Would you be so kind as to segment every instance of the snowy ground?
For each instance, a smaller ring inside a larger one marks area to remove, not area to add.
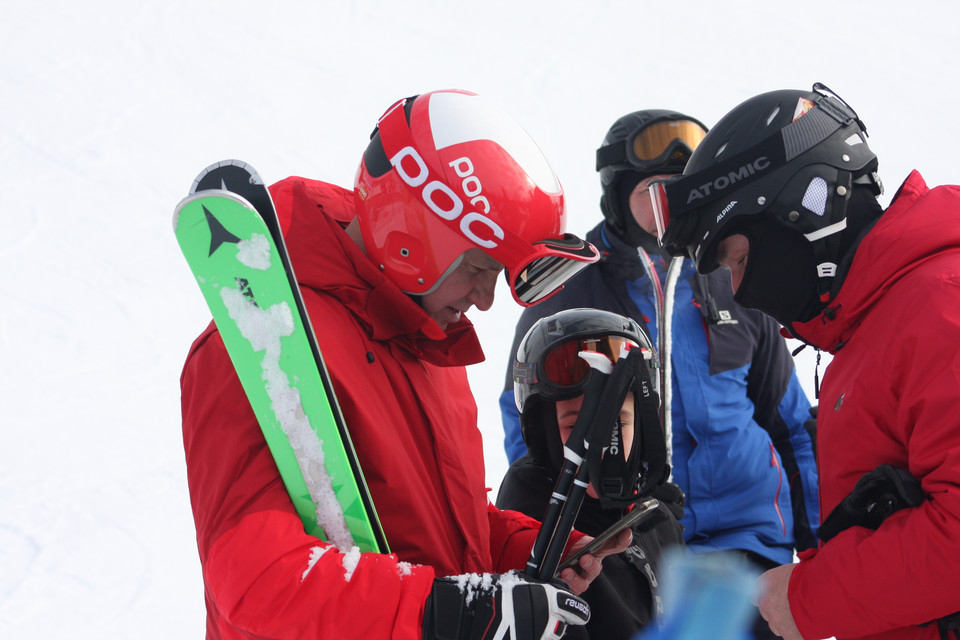
[[[207,311],[174,241],[170,215],[198,171],[213,161],[236,156],[253,164],[270,183],[294,173],[349,185],[368,135],[382,110],[397,98],[437,88],[469,88],[501,104],[527,128],[551,160],[570,196],[571,230],[581,235],[600,218],[593,153],[612,120],[637,108],[678,108],[711,124],[739,101],[761,91],[826,83],[857,108],[869,127],[890,195],[914,166],[932,183],[956,181],[953,147],[957,144],[956,5],[936,2],[769,2],[584,2],[580,1],[451,3],[442,1],[288,2],[150,0],[28,3],[5,1],[0,22],[0,370],[0,405],[4,410],[0,468],[0,638],[202,638],[203,598],[180,439],[178,375],[189,343],[207,322]],[[517,309],[503,288],[492,312],[473,316],[490,359],[471,370],[485,434],[488,483],[495,488],[505,468],[496,404]],[[803,383],[812,391],[812,353],[800,358]]]

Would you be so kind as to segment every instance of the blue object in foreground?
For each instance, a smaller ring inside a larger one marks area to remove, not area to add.
[[[664,579],[664,611],[659,624],[654,623],[632,640],[702,640],[707,637],[713,640],[742,640],[750,637],[749,629],[753,610],[752,600],[758,574],[746,566],[743,558],[733,554],[718,553],[699,556],[674,550],[666,556]]]

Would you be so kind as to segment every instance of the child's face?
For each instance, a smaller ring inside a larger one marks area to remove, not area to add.
[[[563,443],[566,444],[581,409],[584,397],[582,395],[575,398],[556,402],[557,419],[560,437]],[[621,426],[621,439],[624,449],[624,458],[628,458],[633,441],[635,424],[635,407],[634,396],[632,392],[628,392],[621,409],[619,418]],[[596,499],[597,495],[592,485],[588,489],[588,495]]]

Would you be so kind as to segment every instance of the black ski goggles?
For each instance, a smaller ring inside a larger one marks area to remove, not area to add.
[[[567,392],[576,391],[583,387],[591,367],[579,354],[583,352],[592,352],[602,354],[614,363],[632,349],[642,348],[627,337],[616,335],[596,337],[574,338],[559,344],[547,352],[543,359],[541,371],[541,381]]]
[[[644,127],[622,141],[603,147],[597,151],[597,170],[607,166],[631,167],[640,170],[651,168],[661,168],[668,165],[675,164],[681,168],[689,158],[692,152],[707,134],[705,127],[698,122],[691,120],[661,120]]]

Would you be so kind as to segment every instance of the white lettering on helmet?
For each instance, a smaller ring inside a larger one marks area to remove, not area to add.
[[[391,164],[397,171],[405,183],[412,187],[417,187],[424,183],[428,176],[428,168],[418,153],[413,147],[407,146],[402,149],[390,159]],[[418,166],[419,172],[416,177],[410,176],[402,164],[403,159],[410,156]]]
[[[439,216],[447,220],[455,220],[463,211],[463,202],[450,187],[439,181],[433,180],[426,184],[422,191],[422,197],[427,206]],[[449,200],[448,204],[449,208],[444,208],[443,203],[437,203],[433,195],[438,191],[444,193]]]
[[[462,157],[450,162],[449,165],[456,172],[459,177],[463,178],[473,174],[474,168],[471,160],[467,157]],[[462,165],[464,168],[460,169]]]
[[[474,223],[480,224],[489,228],[495,237],[501,241],[504,237],[504,233],[501,227],[485,216],[476,212],[469,212],[460,220],[460,230],[466,237],[482,247],[492,249],[499,244],[493,240],[485,240],[481,238],[472,231],[470,227]]]
[[[738,202],[737,200],[733,200],[719,213],[716,219],[716,223],[719,223],[726,214],[735,207]]]
[[[450,186],[439,180],[429,180],[429,169],[417,150],[407,145],[390,158],[390,162],[402,180],[409,186],[415,188],[424,185],[420,195],[427,207],[444,220],[454,221],[464,213],[465,206],[463,200]],[[459,177],[463,178],[461,186],[473,206],[480,208],[481,203],[483,212],[469,211],[460,220],[459,229],[464,236],[479,246],[488,249],[496,248],[504,237],[504,231],[499,225],[484,214],[490,212],[490,204],[486,197],[482,195],[482,185],[478,177],[474,175],[474,165],[468,157],[461,157],[449,163]],[[410,163],[405,166],[403,161],[407,158],[411,158],[417,167],[416,175],[411,175],[408,170]],[[486,227],[489,231],[480,235],[478,225]],[[444,194],[438,199],[437,194]]]
[[[482,189],[482,185],[477,177],[472,175],[463,180],[462,184],[465,194],[470,197],[475,197],[479,195]]]
[[[474,206],[479,208],[482,202],[482,208],[484,213],[490,213],[490,204],[486,197],[481,195],[482,191],[482,185],[478,177],[473,175],[474,169],[472,162],[468,157],[462,157],[447,163],[452,167],[459,177],[464,178],[462,185],[465,195],[471,198],[470,203]]]
[[[766,156],[762,156],[722,176],[716,178],[712,181],[691,189],[688,195],[687,204],[699,199],[709,196],[713,192],[723,190],[754,175],[756,172],[764,170],[770,167],[770,161]]]

